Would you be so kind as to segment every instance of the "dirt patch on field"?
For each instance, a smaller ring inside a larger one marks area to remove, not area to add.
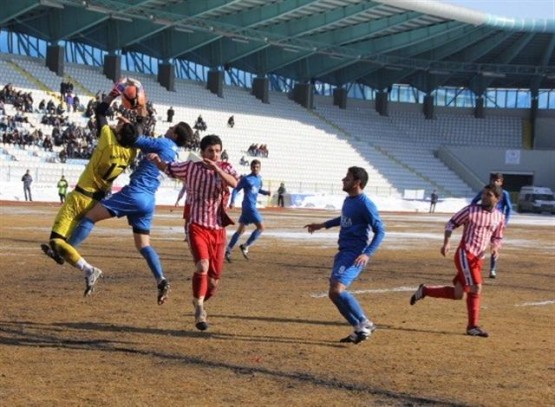
[[[276,210],[263,212],[268,231],[251,250],[251,261],[245,261],[236,249],[232,264],[227,264],[219,294],[207,304],[210,329],[201,333],[194,328],[191,301],[192,261],[184,242],[180,209],[159,208],[152,234],[153,245],[158,251],[172,288],[167,304],[156,305],[156,288],[146,264],[134,248],[131,232],[124,219],[101,222],[82,247],[82,255],[105,272],[92,298],[83,298],[84,281],[81,272],[68,265],[59,266],[42,254],[38,245],[46,241],[58,206],[54,204],[1,203],[0,248],[0,404],[10,406],[108,405],[113,406],[248,406],[252,405],[305,406],[553,405],[555,374],[555,278],[555,231],[552,225],[510,225],[496,280],[486,279],[482,304],[482,325],[492,334],[488,339],[465,337],[466,313],[465,302],[426,299],[411,307],[408,299],[419,283],[446,284],[455,272],[452,260],[439,255],[443,225],[449,215],[383,214],[388,233],[383,245],[352,289],[379,328],[369,340],[356,346],[337,342],[351,330],[325,296],[337,233],[320,237],[301,234],[303,224],[330,218],[334,213],[324,211]]]

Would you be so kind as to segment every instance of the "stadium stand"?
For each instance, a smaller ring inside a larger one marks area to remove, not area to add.
[[[247,155],[246,150],[250,144],[267,144],[270,156],[262,159],[264,178],[271,188],[285,180],[289,189],[299,192],[336,193],[341,191],[341,181],[347,166],[356,165],[366,167],[371,177],[367,191],[369,195],[400,196],[407,190],[423,190],[426,195],[436,188],[443,196],[466,197],[473,195],[472,189],[460,179],[434,156],[434,150],[443,145],[490,145],[491,140],[511,148],[519,146],[520,120],[495,117],[482,120],[445,114],[436,120],[423,120],[422,116],[411,112],[396,112],[389,117],[381,116],[361,101],[351,104],[347,110],[341,110],[331,104],[331,98],[316,97],[314,114],[302,108],[282,93],[271,92],[271,104],[263,104],[254,97],[246,89],[224,86],[224,98],[216,97],[199,82],[176,80],[176,92],[169,92],[159,85],[153,76],[122,71],[122,76],[132,76],[140,80],[147,90],[147,94],[157,112],[156,133],[162,134],[170,124],[164,122],[166,110],[173,105],[175,112],[174,123],[182,120],[192,124],[201,113],[209,128],[201,135],[214,133],[221,136],[232,164],[241,170],[240,159]],[[33,93],[36,107],[40,98],[50,98],[57,92],[62,79],[50,72],[39,59],[4,55],[0,65],[0,74],[17,86]],[[17,161],[2,160],[2,167],[30,167],[40,174],[36,179],[51,182],[59,177],[61,170],[67,175],[80,173],[83,163],[48,163],[56,160],[56,151],[48,155],[32,155],[29,150],[18,151],[18,147],[4,145],[4,157],[12,155]],[[85,104],[96,92],[109,90],[113,83],[105,77],[99,68],[68,64],[67,77],[85,94],[81,103]],[[52,129],[40,124],[36,116],[31,125],[40,127],[47,135]],[[70,120],[85,124],[80,113],[70,113]],[[234,114],[236,123],[234,128],[227,127],[227,118]],[[163,186],[176,189],[175,181],[166,180]],[[37,89],[37,84],[44,84],[44,89]]]

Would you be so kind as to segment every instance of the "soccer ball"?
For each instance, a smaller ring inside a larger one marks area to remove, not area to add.
[[[139,81],[129,79],[123,83],[123,88],[121,92],[121,102],[123,106],[127,109],[136,109],[145,106],[147,100],[146,95],[142,86]]]

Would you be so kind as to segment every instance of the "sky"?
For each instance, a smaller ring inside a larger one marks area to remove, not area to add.
[[[555,19],[555,0],[441,0],[444,2],[480,11],[487,13],[505,17],[518,18],[528,18]]]

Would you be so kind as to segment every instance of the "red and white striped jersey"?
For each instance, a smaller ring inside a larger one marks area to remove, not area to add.
[[[505,224],[505,216],[497,209],[490,211],[483,209],[481,205],[469,205],[464,208],[454,215],[446,225],[445,230],[452,231],[458,227],[464,225],[462,238],[460,244],[468,251],[478,257],[482,257],[489,244],[496,248],[500,248]]]
[[[223,179],[214,171],[208,168],[200,162],[187,161],[169,163],[166,172],[171,176],[183,180],[187,187],[187,204],[190,205],[190,209],[188,222],[197,224],[210,229],[220,229],[224,227],[222,224],[222,215],[227,205],[230,193],[227,185]],[[238,179],[239,175],[232,165],[226,162],[219,162],[217,164],[223,171]]]

